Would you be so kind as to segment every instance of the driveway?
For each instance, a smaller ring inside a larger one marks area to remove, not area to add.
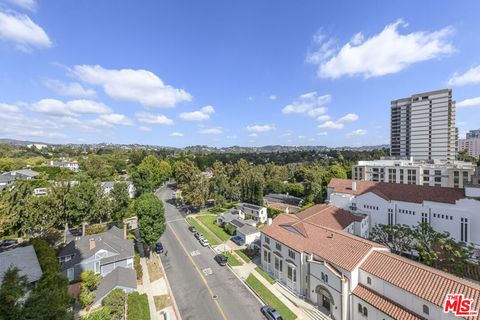
[[[215,254],[210,248],[201,246],[188,230],[188,225],[183,216],[171,201],[173,194],[171,189],[164,187],[157,192],[157,196],[164,201],[167,224],[167,229],[160,239],[168,252],[167,256],[161,254],[161,259],[174,294],[182,319],[186,320],[191,319],[210,320],[263,319],[260,311],[261,303],[227,267],[220,267],[213,259]]]

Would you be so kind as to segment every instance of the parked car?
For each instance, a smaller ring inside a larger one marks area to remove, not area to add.
[[[189,226],[188,229],[191,233],[196,233],[197,232],[195,227],[191,226]]]
[[[226,256],[222,254],[217,254],[214,258],[217,263],[221,266],[226,266],[227,262],[227,260],[228,260]]]
[[[155,245],[155,252],[158,254],[160,254],[164,252],[164,248],[162,243],[161,242],[157,242]]]
[[[283,319],[279,313],[275,309],[268,305],[266,305],[261,308],[261,310],[262,314],[269,320],[283,320]]]
[[[18,241],[14,239],[10,239],[12,240],[6,240],[0,241],[0,249],[8,249],[14,246],[18,243]]]
[[[236,235],[232,237],[231,236],[231,240],[238,245],[243,245],[243,240],[240,236]]]
[[[194,236],[195,236],[196,239],[201,240],[199,239],[204,238],[203,234],[199,233],[200,232],[195,232]]]
[[[202,236],[202,238],[199,239],[200,244],[205,247],[209,245],[209,241]]]

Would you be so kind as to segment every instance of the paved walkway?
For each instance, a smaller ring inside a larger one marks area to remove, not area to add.
[[[175,301],[164,272],[163,267],[161,267],[161,271],[162,277],[152,282],[150,280],[147,264],[147,259],[142,257],[140,261],[142,266],[143,272],[143,284],[138,286],[138,291],[141,293],[146,293],[148,297],[151,319],[156,320],[163,320],[163,314],[167,312],[169,316],[168,319],[174,319],[181,320]],[[164,309],[157,311],[155,305],[154,300],[154,296],[158,296],[160,295],[169,295],[170,297],[171,305]],[[159,262],[160,267],[161,265],[161,261],[156,254],[152,254],[150,259],[154,259]]]

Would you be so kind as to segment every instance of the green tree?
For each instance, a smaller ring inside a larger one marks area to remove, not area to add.
[[[45,196],[33,196],[28,198],[26,205],[26,210],[25,219],[22,225],[21,232],[30,236],[43,236],[57,224],[58,218],[58,213],[55,209],[55,198],[49,194]]]
[[[96,155],[89,155],[88,158],[83,160],[80,164],[85,173],[93,179],[97,179],[104,180],[111,178],[114,174],[114,168],[110,165],[107,162],[103,157]]]
[[[120,220],[124,218],[128,208],[130,201],[128,191],[128,187],[126,183],[119,182],[115,183],[110,193],[111,200],[112,216],[112,220]]]
[[[97,221],[104,216],[104,211],[108,206],[105,207],[106,201],[99,203],[103,193],[99,183],[87,178],[81,181],[76,185],[72,187],[66,197],[69,222],[75,225],[85,221]]]
[[[81,285],[81,292],[79,298],[83,305],[88,308],[94,301],[95,295],[94,291],[98,285],[100,281],[100,276],[96,274],[91,270],[87,270],[82,272],[80,276],[82,282]]]
[[[154,180],[152,172],[150,171],[146,168],[139,167],[133,172],[132,176],[132,180],[136,188],[138,194],[140,195],[144,193],[151,192],[154,190]]]
[[[241,200],[245,202],[254,204],[259,205],[263,205],[263,196],[264,184],[265,182],[263,177],[260,173],[253,169],[247,172],[244,177],[242,181],[241,188]]]
[[[154,193],[145,193],[138,198],[135,202],[135,211],[137,215],[139,228],[141,235],[141,241],[150,248],[156,243],[165,230],[166,226],[163,202],[156,197]]]
[[[338,164],[335,164],[330,167],[330,174],[332,178],[336,178],[345,179],[347,178],[347,174],[345,168]]]
[[[382,244],[386,246],[393,252],[401,255],[406,252],[412,253],[412,251],[414,240],[414,234],[410,227],[405,225],[388,225],[378,224],[372,228],[370,236],[372,240]]]
[[[26,291],[28,282],[26,276],[19,276],[19,269],[15,267],[11,267],[4,273],[3,277],[3,281],[0,288],[0,319],[5,320],[16,320],[23,319],[23,304],[21,299],[24,295]]]
[[[121,288],[116,288],[109,293],[102,301],[102,306],[110,311],[110,319],[115,320],[119,320],[123,319],[124,312],[125,308],[126,296],[125,292]]]

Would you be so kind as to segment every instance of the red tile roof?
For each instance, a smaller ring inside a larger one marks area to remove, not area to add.
[[[272,238],[297,251],[310,253],[318,256],[337,267],[343,268],[348,271],[352,271],[365,257],[373,248],[388,250],[381,245],[353,235],[343,231],[325,227],[312,223],[308,219],[300,220],[298,216],[280,214],[273,220],[272,224],[263,228],[261,232]]]
[[[373,251],[360,267],[360,269],[415,295],[438,306],[443,307],[446,295],[455,293],[459,294],[462,293],[467,298],[473,299],[474,310],[478,310],[480,306],[480,285],[427,266],[389,252],[381,251]]]
[[[352,293],[359,298],[368,303],[385,314],[394,319],[405,320],[423,320],[426,319],[410,311],[387,298],[377,293],[362,285],[357,285],[357,286]]]
[[[337,230],[343,230],[347,227],[352,223],[356,221],[361,221],[365,218],[359,215],[353,214],[347,211],[337,207],[329,205],[323,204],[318,204],[307,209],[301,212],[296,215],[300,220],[325,227],[331,228]]]
[[[387,200],[405,201],[406,202],[421,203],[424,201],[428,201],[453,204],[458,200],[465,198],[465,194],[464,189],[455,188],[422,186],[423,185],[403,184],[366,181],[333,178],[328,185],[334,192],[355,195],[360,195],[365,193],[372,192]],[[356,182],[356,190],[352,190],[352,183]]]

